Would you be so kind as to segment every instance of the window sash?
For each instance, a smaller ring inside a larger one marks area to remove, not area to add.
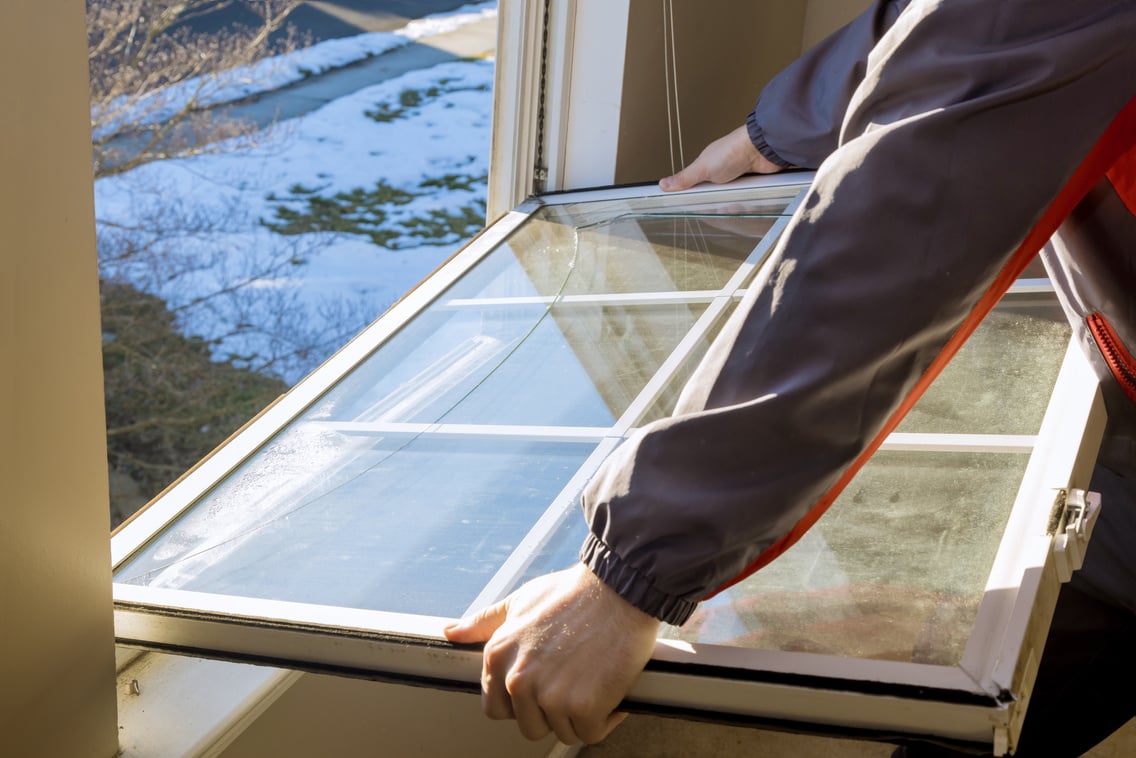
[[[847,727],[923,732],[933,722],[939,735],[953,739],[987,739],[992,722],[1009,726],[1016,704],[1002,699],[1001,692],[1020,693],[1041,649],[1036,619],[1052,612],[1052,540],[1036,527],[1045,524],[1052,490],[1077,484],[1103,414],[1088,361],[1071,345],[1039,433],[1031,435],[893,433],[882,449],[921,452],[1033,452],[960,665],[940,666],[661,640],[653,662],[630,698],[644,707],[692,709],[699,713],[832,723],[833,714],[849,714]],[[438,686],[477,689],[480,675],[480,652],[444,643],[441,630],[451,619],[119,584],[115,584],[116,634],[126,644],[335,673],[433,683]],[[322,422],[341,433],[590,442],[596,447],[469,606],[479,608],[506,595],[573,511],[580,490],[606,456],[631,432],[698,345],[744,293],[743,284],[772,248],[789,218],[780,218],[721,290],[528,297],[464,298],[441,303],[446,308],[613,305],[704,304],[707,309],[611,427],[535,426],[486,424]],[[652,196],[657,189],[622,188],[531,200],[493,225],[327,362],[186,475],[169,492],[118,530],[112,542],[113,563],[120,565],[328,391],[343,377],[507,238],[543,205]],[[760,200],[804,187],[808,177],[749,179],[748,191]],[[1052,291],[1045,280],[1021,280],[1011,292],[1022,294]],[[894,696],[916,699],[911,709],[894,709]]]

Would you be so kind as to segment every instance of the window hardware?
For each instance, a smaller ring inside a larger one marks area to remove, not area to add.
[[[1057,524],[1054,533],[1053,550],[1060,582],[1068,582],[1071,578],[1072,572],[1080,569],[1083,564],[1086,549],[1098,516],[1101,502],[1100,494],[1079,489],[1071,489],[1059,494],[1055,509],[1057,516]]]

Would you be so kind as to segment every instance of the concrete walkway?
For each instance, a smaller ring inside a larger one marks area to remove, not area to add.
[[[491,56],[495,53],[497,28],[496,19],[485,19],[464,26],[454,31],[427,37],[368,59],[306,79],[296,83],[258,96],[251,100],[219,109],[220,113],[264,127],[274,122],[304,115],[332,101],[366,87],[408,72],[459,59]]]

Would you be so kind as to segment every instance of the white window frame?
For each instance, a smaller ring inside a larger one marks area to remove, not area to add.
[[[1055,491],[1086,486],[1103,424],[1103,408],[1096,379],[1083,353],[1071,344],[1038,435],[892,434],[884,450],[1033,452],[1005,534],[1011,549],[1000,549],[960,666],[938,666],[659,640],[652,662],[629,697],[628,708],[698,713],[700,718],[824,724],[850,732],[921,735],[991,744],[1004,753],[1016,740],[1059,586],[1053,537],[1044,533]],[[441,630],[451,619],[114,584],[116,637],[123,644],[283,667],[476,691],[480,685],[480,651],[446,643]],[[219,481],[237,468],[544,205],[653,196],[657,188],[624,188],[562,195],[528,202],[485,231],[372,325],[117,532],[111,543],[116,568]],[[539,519],[471,606],[477,608],[505,596],[539,549],[573,511],[577,493],[603,459],[630,430],[690,351],[739,296],[748,268],[719,292],[681,293],[708,303],[705,313],[633,404],[611,428],[430,425],[430,434],[519,436],[599,443],[595,451]],[[757,200],[809,186],[810,174],[752,178],[730,188],[746,187]],[[780,218],[753,251],[744,268],[759,265],[788,221]],[[418,434],[425,425],[385,424],[382,430]],[[605,301],[624,303],[659,297],[603,295]],[[1045,282],[1019,282],[1019,292],[1043,291]],[[721,188],[703,188],[687,193],[692,197]],[[368,425],[337,424],[366,432]]]

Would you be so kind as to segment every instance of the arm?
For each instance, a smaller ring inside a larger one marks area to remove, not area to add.
[[[675,417],[647,426],[608,460],[586,490],[583,505],[592,531],[581,557],[606,589],[649,616],[680,624],[702,598],[766,560],[831,502],[835,486],[873,440],[994,279],[1011,263],[1015,250],[1114,116],[1136,92],[1136,5],[1098,0],[1073,6],[1061,0],[991,6],[983,0],[914,1],[877,47],[865,82],[851,97],[840,147],[820,168],[807,200],[790,225],[772,257],[685,390]],[[608,725],[610,693],[601,698],[595,683],[562,668],[543,669],[537,683],[527,681],[533,666],[509,666],[508,661],[556,660],[555,646],[572,637],[535,635],[509,642],[510,653],[486,662],[488,697],[510,699],[518,716],[529,693],[551,687],[562,677],[584,691],[574,701],[593,703],[581,720]],[[557,595],[577,593],[578,573],[542,585],[544,627],[578,634],[578,619],[555,610]],[[599,632],[581,641],[580,659],[602,654],[603,643],[625,633],[618,615]],[[624,655],[618,681],[632,683],[641,658]],[[998,23],[975,24],[993,12]],[[474,636],[492,637],[492,623]]]
[[[684,190],[703,182],[726,183],[746,173],[775,173],[791,166],[816,168],[836,147],[843,118],[853,93],[863,77],[870,51],[895,20],[908,0],[877,0],[868,11],[815,46],[781,73],[766,87],[746,123],[708,146],[694,162],[675,175],[661,180],[660,185],[664,191]]]
[[[974,23],[990,9],[977,0],[950,3],[913,2],[873,52],[867,80],[851,97],[841,146],[821,166],[808,196],[754,285],[688,384],[674,416],[648,426],[610,457],[584,492],[584,510],[592,530],[581,557],[599,577],[636,606],[671,623],[682,623],[700,600],[765,564],[785,548],[830,505],[864,450],[869,448],[988,288],[1110,121],[1136,91],[1136,58],[1121,39],[1136,26],[1136,7],[1106,2],[1074,9],[1055,0],[999,9],[994,26]]]

